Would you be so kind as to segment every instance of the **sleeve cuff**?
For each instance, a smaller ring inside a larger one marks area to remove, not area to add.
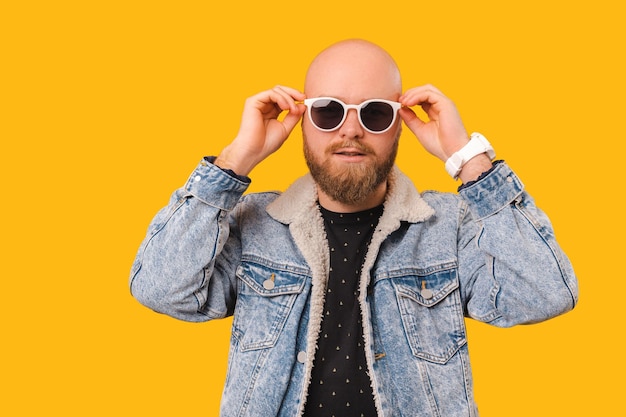
[[[491,173],[496,167],[499,164],[503,162],[503,160],[493,161],[493,166],[487,171],[483,172],[476,180],[470,181],[468,183],[464,183],[459,186],[457,190],[458,191],[460,192],[461,190],[470,186],[481,180]]]
[[[185,191],[207,204],[225,210],[230,210],[235,207],[239,200],[250,184],[250,178],[230,174],[213,164],[205,157],[192,173],[184,186]]]
[[[474,213],[477,219],[481,219],[496,213],[513,202],[524,191],[524,185],[517,176],[504,161],[498,161],[493,168],[482,175],[478,180],[471,182],[459,188],[460,195],[467,201],[471,211]]]
[[[236,178],[243,182],[250,183],[251,183],[251,179],[247,176],[243,176],[236,174],[233,170],[229,169],[226,169],[219,167],[220,169],[231,176]],[[215,156],[204,156],[204,161],[211,163],[209,164],[214,164],[214,161],[218,158]]]

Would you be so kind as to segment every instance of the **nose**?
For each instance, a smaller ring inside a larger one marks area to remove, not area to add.
[[[363,137],[365,131],[359,120],[358,114],[356,109],[348,109],[345,121],[340,128],[339,133],[341,137],[350,138],[359,138]]]

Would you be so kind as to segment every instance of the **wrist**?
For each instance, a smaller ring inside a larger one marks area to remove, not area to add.
[[[469,182],[477,180],[482,174],[488,171],[493,167],[493,163],[489,157],[485,152],[481,154],[477,155],[468,161],[462,168],[458,176],[458,180],[459,178],[463,184],[467,184]]]
[[[225,170],[229,170],[233,171],[236,175],[241,176],[248,176],[256,164],[252,162],[246,162],[246,159],[238,156],[231,149],[229,145],[220,152],[220,153],[214,160],[213,164]]]
[[[476,179],[485,169],[488,170],[491,166],[491,162],[495,157],[495,152],[490,144],[485,137],[478,133],[472,133],[470,140],[465,146],[450,156],[447,160],[445,164],[446,171],[455,179],[460,177],[465,182],[466,180],[470,181],[475,178],[470,178],[476,175]]]

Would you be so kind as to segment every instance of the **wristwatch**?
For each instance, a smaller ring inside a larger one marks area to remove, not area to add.
[[[449,175],[453,177],[456,181],[464,165],[472,158],[482,153],[486,153],[492,161],[495,157],[495,152],[492,146],[482,134],[475,132],[470,135],[470,141],[462,148],[449,157],[445,164],[445,168]]]

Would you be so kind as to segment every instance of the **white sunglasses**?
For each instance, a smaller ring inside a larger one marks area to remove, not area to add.
[[[306,98],[303,103],[307,106],[309,118],[315,127],[322,131],[328,132],[336,130],[344,123],[349,109],[356,109],[359,121],[363,128],[369,132],[377,134],[383,133],[390,129],[395,121],[397,112],[401,107],[401,103],[383,99],[373,99],[367,100],[357,105],[349,105],[336,98],[330,97]]]

